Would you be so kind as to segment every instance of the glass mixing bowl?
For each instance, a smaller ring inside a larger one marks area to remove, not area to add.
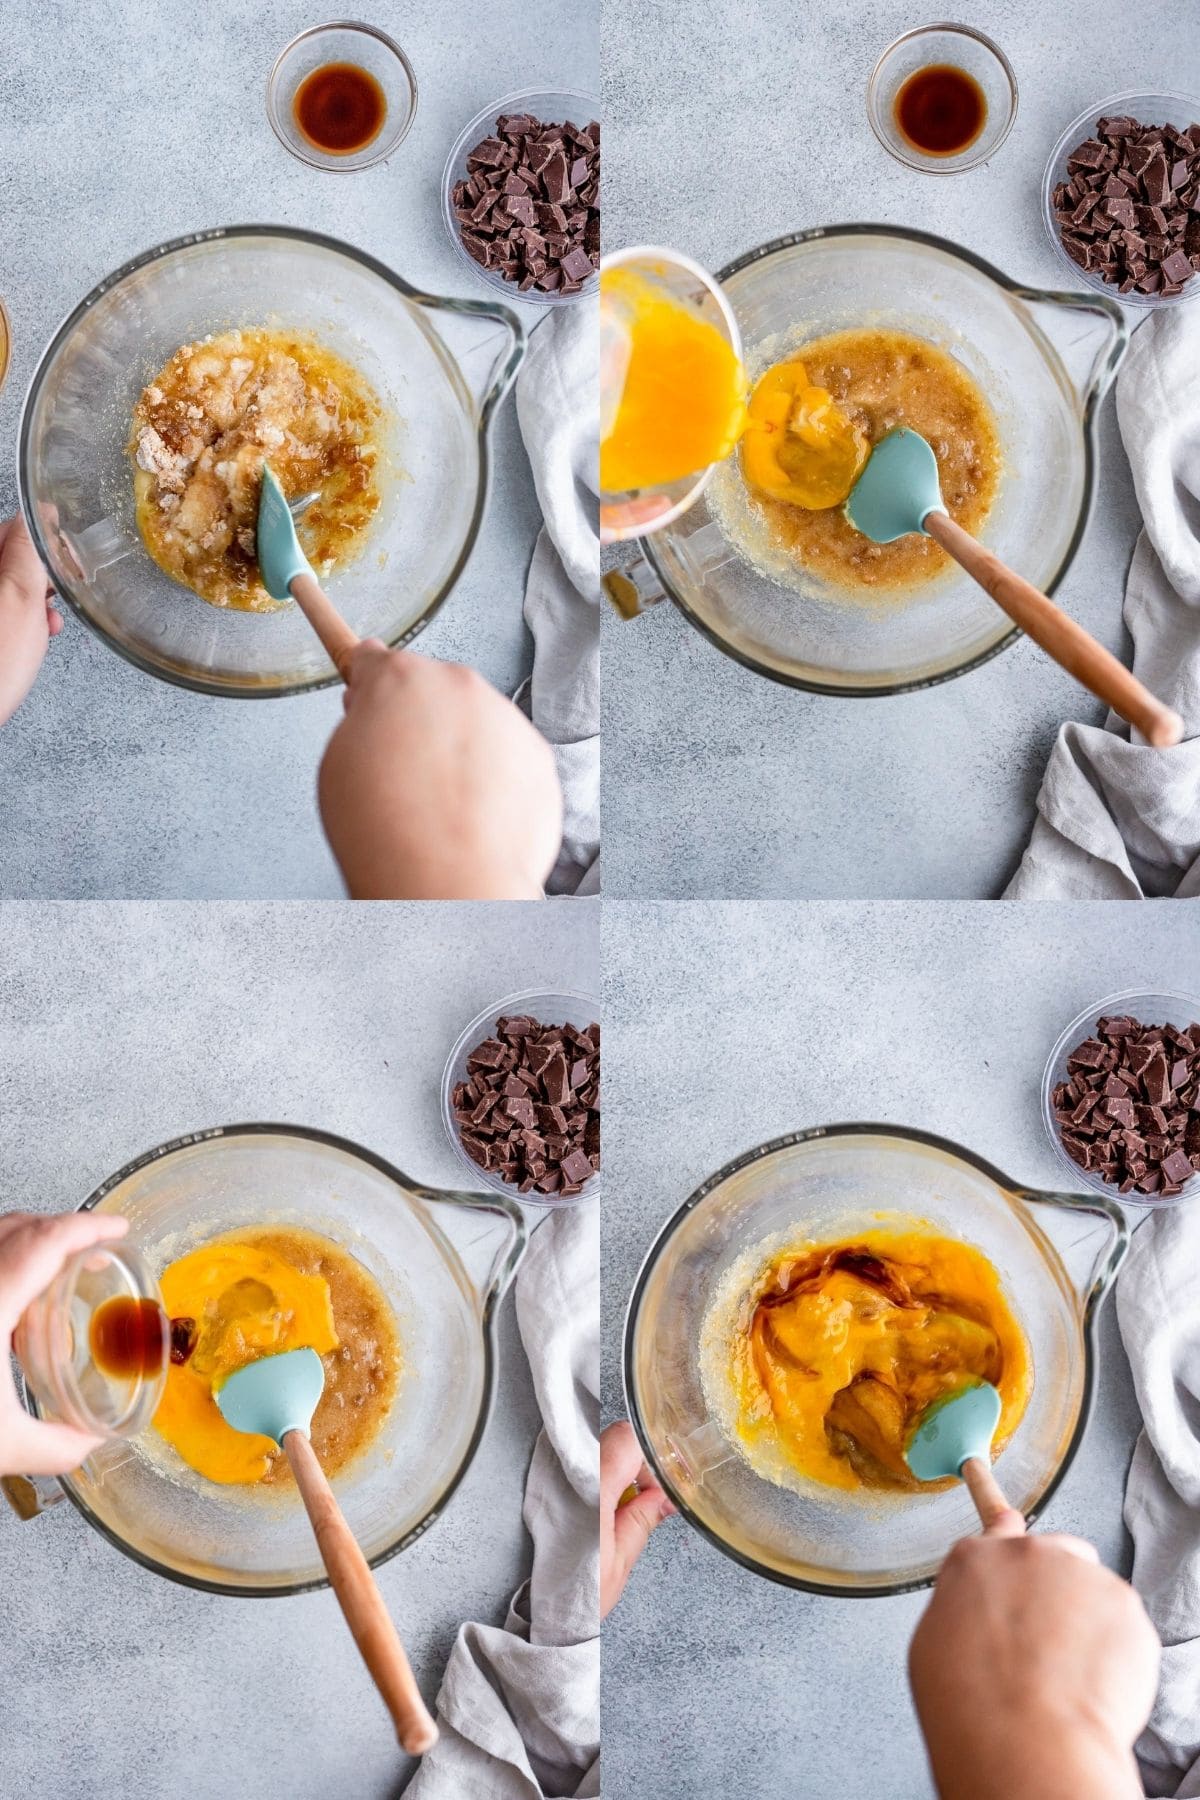
[[[495,1378],[495,1313],[524,1251],[527,1232],[519,1208],[506,1197],[436,1190],[417,1184],[376,1154],[322,1131],[275,1123],[226,1126],[174,1140],[143,1155],[103,1183],[83,1206],[128,1216],[132,1239],[155,1271],[215,1235],[244,1226],[295,1225],[326,1235],[359,1259],[375,1277],[396,1314],[403,1358],[399,1392],[377,1440],[333,1481],[341,1506],[368,1560],[376,1566],[406,1548],[444,1509],[470,1465],[490,1414]],[[324,1567],[297,1493],[213,1485],[191,1471],[163,1441],[148,1433],[135,1440],[110,1439],[61,1485],[93,1527],[137,1562],[188,1586],[240,1596],[293,1593],[325,1585]],[[465,1264],[485,1256],[484,1271],[476,1280]],[[503,1230],[498,1249],[490,1245],[495,1221]]]
[[[1128,1248],[1128,1230],[1113,1200],[1025,1190],[975,1154],[929,1134],[876,1124],[843,1124],[796,1133],[755,1148],[711,1176],[662,1228],[637,1277],[626,1322],[624,1357],[626,1400],[649,1464],[689,1523],[742,1566],[785,1585],[838,1596],[885,1596],[929,1585],[954,1541],[978,1529],[977,1515],[964,1487],[931,1494],[850,1494],[813,1485],[805,1495],[776,1486],[752,1471],[711,1417],[700,1379],[699,1346],[704,1317],[724,1272],[748,1250],[761,1247],[764,1260],[791,1242],[859,1233],[883,1210],[909,1215],[980,1248],[996,1267],[1031,1348],[1035,1386],[1026,1412],[995,1468],[1010,1501],[1032,1520],[1042,1511],[1070,1466],[1085,1429],[1094,1384],[1094,1316]],[[1099,1252],[1094,1243],[1096,1220],[1106,1229]]]
[[[974,254],[929,234],[884,225],[849,224],[791,234],[755,249],[717,273],[740,327],[750,379],[810,338],[853,326],[893,327],[923,337],[955,355],[979,383],[996,416],[1003,457],[1000,491],[981,540],[1041,590],[1052,595],[1066,574],[1087,525],[1095,479],[1094,414],[1124,355],[1128,334],[1120,309],[1107,297],[1031,289],[1014,282]],[[1019,633],[980,588],[956,567],[925,588],[893,601],[838,598],[796,568],[785,579],[763,572],[726,534],[718,518],[738,515],[742,487],[736,456],[720,468],[688,515],[645,541],[644,560],[609,577],[605,587],[624,617],[668,596],[712,643],[746,667],[790,686],[839,696],[888,694],[924,688],[975,668],[1015,641]],[[1047,333],[1052,318],[1062,341],[1056,345]]]
[[[332,685],[340,677],[297,607],[255,615],[213,607],[166,577],[145,551],[134,518],[132,466],[126,452],[132,410],[144,386],[180,345],[237,326],[272,325],[309,331],[366,375],[385,405],[382,505],[357,557],[327,579],[328,592],[355,632],[396,646],[412,639],[435,614],[466,565],[482,520],[489,480],[489,430],[497,407],[512,384],[524,353],[524,329],[506,308],[483,301],[436,298],[419,292],[372,256],[330,237],[284,227],[251,225],[217,229],[160,245],[122,267],[91,291],[59,328],[36,368],[19,423],[19,487],[28,525],[57,590],[103,640],[137,666],[175,684],[208,694],[263,698]]]

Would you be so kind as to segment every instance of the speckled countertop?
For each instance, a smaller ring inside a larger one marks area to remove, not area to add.
[[[1177,913],[1165,902],[1133,908],[942,905],[609,905],[605,920],[605,1196],[603,1213],[605,1400],[609,1416],[622,1416],[621,1339],[627,1300],[641,1261],[662,1224],[704,1178],[740,1152],[791,1129],[859,1117],[921,1127],[959,1141],[1031,1186],[1060,1187],[1063,1169],[1040,1123],[1039,1086],[1045,1059],[1064,1024],[1090,1004],[1124,987],[1200,994],[1200,942],[1180,937]],[[749,1800],[933,1800],[905,1679],[906,1648],[924,1599],[832,1600],[790,1591],[744,1571],[677,1518],[660,1527],[604,1632],[605,1774],[613,1795],[670,1800],[701,1794]],[[1044,1515],[1045,1526],[1091,1537],[1110,1566],[1129,1570],[1120,1506],[1139,1416],[1111,1302],[1101,1311],[1096,1408],[1077,1460]]]
[[[458,1187],[463,1166],[443,1134],[438,1093],[444,1059],[463,1025],[494,1001],[525,987],[599,990],[597,905],[583,902],[568,908],[521,906],[0,906],[0,1209],[69,1209],[138,1152],[193,1128],[255,1117],[321,1126],[375,1149],[420,1181]],[[146,1571],[106,1544],[68,1504],[21,1524],[0,1498],[0,1586],[4,1615],[0,1718],[0,1795],[105,1800],[134,1791],[144,1800],[262,1800],[393,1800],[412,1775],[329,1592],[262,1601],[195,1593]],[[510,1595],[527,1573],[529,1548],[521,1517],[524,1480],[540,1419],[510,1299],[500,1309],[496,1408],[475,1460],[444,1516],[378,1576],[426,1697],[432,1701],[459,1624],[467,1618],[502,1624]]]
[[[606,891],[650,897],[993,897],[1003,890],[1025,843],[1047,754],[1063,719],[1099,722],[1104,710],[1026,641],[966,677],[923,693],[855,702],[795,693],[744,670],[710,646],[671,605],[663,605],[633,624],[604,618]],[[671,0],[605,0],[603,59],[606,118],[605,245],[670,244],[712,268],[792,229],[856,219],[920,227],[971,247],[1016,279],[1057,288],[1072,285],[1041,224],[1040,183],[1048,154],[1069,120],[1105,97],[1134,88],[1200,94],[1200,36],[1180,32],[1178,7],[1164,0],[1139,5],[1135,32],[1117,0],[1068,0],[1050,10],[1026,0],[970,0],[953,15],[995,37],[1014,65],[1021,99],[1013,132],[988,166],[943,178],[906,170],[879,146],[867,122],[864,93],[876,58],[897,35],[925,21],[901,0],[797,8],[783,0],[686,8]],[[1122,650],[1121,595],[1139,519],[1110,397],[1100,418],[1100,490],[1089,533],[1059,594],[1061,603],[1110,647]]]
[[[484,14],[427,0],[408,7],[381,0],[368,18],[402,43],[418,75],[419,110],[409,135],[388,163],[353,176],[311,170],[287,153],[267,124],[266,79],[278,51],[315,17],[295,0],[273,0],[248,8],[227,0],[182,4],[42,5],[23,0],[8,9],[0,125],[0,293],[13,321],[13,366],[0,398],[0,518],[16,507],[15,436],[21,401],[38,356],[61,319],[97,281],[142,249],[186,231],[248,220],[295,224],[330,233],[367,249],[428,291],[486,296],[446,238],[438,192],[446,154],[464,123],[494,99],[531,84],[597,91],[598,11],[561,0],[499,0]],[[315,766],[342,705],[336,690],[253,705],[183,693],[132,669],[71,616],[28,702],[0,737],[0,897],[332,898],[342,890],[316,820]],[[507,693],[527,671],[530,649],[521,614],[525,573],[541,518],[511,399],[496,424],[491,505],[471,561],[457,589],[419,643],[424,653],[472,663]],[[529,327],[543,314],[521,301]]]

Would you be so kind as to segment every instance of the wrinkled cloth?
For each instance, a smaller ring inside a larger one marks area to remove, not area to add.
[[[549,893],[595,893],[599,884],[600,814],[600,688],[599,684],[600,552],[598,525],[598,302],[585,299],[557,309],[537,328],[517,384],[517,414],[544,519],[531,564],[524,600],[524,616],[534,641],[533,674],[515,697],[554,749],[564,800],[564,831],[561,855],[546,888]]]
[[[1194,1202],[1156,1212],[1136,1233],[1116,1290],[1118,1320],[1143,1419],[1126,1486],[1124,1517],[1134,1543],[1133,1579],[1164,1645],[1159,1688],[1152,1719],[1136,1748],[1148,1796],[1200,1797],[1200,1309],[1196,1304],[1196,1271],[1200,1264],[1200,1214]]]
[[[1068,723],[1061,728],[1041,786],[1032,838],[1004,897],[1026,899],[1200,897],[1200,311],[1190,306],[1156,312],[1135,334],[1117,382],[1117,416],[1143,520],[1126,584],[1124,619],[1133,643],[1133,672],[1185,721],[1185,742],[1168,750],[1153,750],[1111,712],[1104,728]]]
[[[599,1228],[595,1201],[554,1212],[535,1233],[517,1282],[516,1310],[544,1426],[535,1444],[522,1513],[533,1543],[532,1575],[512,1597],[504,1629],[471,1622],[460,1628],[437,1700],[441,1736],[406,1791],[412,1800],[580,1800],[599,1795],[600,1677],[599,1608]]]

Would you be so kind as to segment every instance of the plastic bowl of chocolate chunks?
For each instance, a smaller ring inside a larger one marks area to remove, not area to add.
[[[1052,1051],[1043,1076],[1041,1099],[1044,1124],[1074,1183],[1134,1205],[1157,1206],[1200,1195],[1200,1001],[1177,995],[1124,992],[1108,998],[1070,1022]]]
[[[1200,102],[1176,95],[1125,93],[1080,116],[1064,131],[1047,164],[1041,192],[1046,229],[1075,279],[1137,307],[1175,304],[1200,294]]]
[[[528,992],[507,997],[472,1020],[452,1048],[442,1077],[441,1108],[447,1136],[471,1174],[473,1187],[482,1185],[532,1205],[558,1206],[595,1193],[599,1186],[600,1140],[600,1038],[597,1003],[580,994]]]
[[[499,293],[540,304],[561,304],[595,289],[600,255],[599,171],[600,137],[597,102],[580,92],[531,91],[510,95],[478,114],[463,130],[450,153],[442,180],[442,213],[453,243],[477,276]]]

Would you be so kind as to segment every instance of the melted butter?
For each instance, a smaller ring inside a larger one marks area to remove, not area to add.
[[[768,1436],[800,1475],[843,1490],[935,1486],[916,1482],[903,1462],[904,1450],[924,1410],[975,1377],[992,1383],[1001,1393],[1002,1412],[993,1446],[999,1451],[1021,1419],[1033,1387],[1029,1349],[990,1261],[972,1246],[924,1232],[871,1231],[845,1243],[810,1245],[775,1256],[755,1286],[732,1372],[739,1407],[738,1432],[749,1446]]]
[[[600,449],[600,483],[604,493],[617,494],[657,487],[693,474],[728,456],[735,447],[745,417],[744,374],[737,356],[716,325],[692,308],[627,267],[601,273],[601,302],[626,334],[625,370],[621,394]]]

